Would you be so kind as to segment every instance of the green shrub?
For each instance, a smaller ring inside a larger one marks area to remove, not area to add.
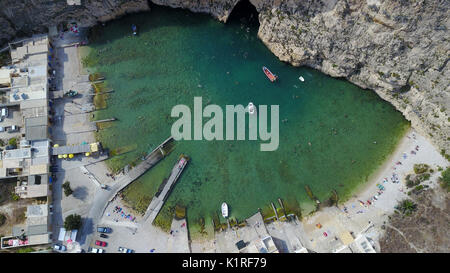
[[[11,192],[11,197],[13,201],[18,201],[20,198],[21,197],[14,192]]]
[[[18,248],[15,253],[29,253],[34,251],[34,248],[30,247],[26,247],[24,248]]]
[[[16,147],[17,145],[17,139],[15,138],[10,138],[12,139],[9,139],[8,143],[10,143],[8,144]]]
[[[446,170],[441,173],[441,177],[439,179],[440,184],[442,188],[447,190],[448,193],[450,190],[450,167],[447,167]]]
[[[67,230],[71,230],[78,229],[81,227],[81,216],[76,214],[71,214],[65,218],[64,224],[64,228]]]
[[[429,166],[426,164],[415,164],[414,167],[414,172],[417,174],[421,174],[427,172],[429,170]]]
[[[0,213],[0,225],[1,227],[4,223],[5,225],[6,220],[6,216],[5,215]]]
[[[412,200],[406,199],[402,201],[397,205],[396,209],[403,213],[405,215],[410,215],[415,211],[417,210],[417,206]]]
[[[70,182],[68,181],[66,181],[66,182],[62,184],[62,189],[63,187],[65,196],[68,196],[72,194],[73,192],[73,191],[70,186]]]

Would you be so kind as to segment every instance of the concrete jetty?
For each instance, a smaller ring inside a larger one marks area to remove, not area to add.
[[[143,218],[145,223],[151,224],[155,219],[163,205],[169,194],[172,188],[180,176],[188,162],[188,157],[181,155],[179,159],[173,168],[171,173],[168,179],[164,181],[160,188],[153,198]]]
[[[133,168],[120,178],[119,182],[121,186],[117,189],[116,193],[120,192],[122,190],[126,187],[132,182],[141,176],[147,171],[158,163],[162,159],[167,155],[163,149],[165,145],[174,140],[172,136],[171,136],[158,146],[150,153],[145,157],[143,161]],[[116,194],[114,194],[113,198],[114,198]]]

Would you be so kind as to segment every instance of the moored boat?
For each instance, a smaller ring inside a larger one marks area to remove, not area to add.
[[[248,110],[250,114],[254,114],[256,110],[256,107],[255,106],[251,101],[248,105]]]
[[[299,80],[303,82],[306,80],[301,76],[299,76]]]
[[[136,25],[132,24],[132,27],[133,35],[137,35],[137,29]]]
[[[228,216],[228,205],[224,202],[223,201],[221,208],[222,212],[222,216],[225,218],[229,217]]]
[[[267,67],[264,66],[262,67],[263,71],[269,79],[272,82],[276,81],[278,77],[270,71]]]

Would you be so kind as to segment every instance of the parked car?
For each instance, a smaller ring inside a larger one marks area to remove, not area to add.
[[[107,245],[108,244],[104,241],[96,240],[95,243],[95,245],[103,247],[106,247]]]
[[[6,132],[11,133],[19,131],[19,127],[17,125],[13,125],[6,130],[8,131]]]
[[[56,166],[50,166],[50,171],[53,172],[58,172],[58,167]]]
[[[16,146],[12,145],[9,145],[5,147],[5,150],[11,150],[16,149]]]
[[[100,236],[102,238],[108,238],[108,235],[107,235],[103,233],[101,233]]]
[[[101,233],[111,233],[112,231],[112,229],[108,227],[97,227],[97,231]]]
[[[5,127],[0,127],[0,132],[4,132],[5,131]]]
[[[8,108],[3,108],[0,110],[1,116],[0,114],[0,119],[3,120],[3,119],[8,117],[9,113]]]
[[[94,248],[92,248],[90,252],[93,253],[104,253],[104,249]]]
[[[55,244],[54,246],[54,250],[61,251],[66,251],[66,246],[58,244]]]
[[[118,250],[120,253],[132,253],[135,252],[131,249],[130,249],[123,247],[119,247]]]

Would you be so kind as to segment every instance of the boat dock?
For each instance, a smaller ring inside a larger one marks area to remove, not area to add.
[[[132,182],[141,176],[147,171],[154,166],[170,152],[170,150],[163,151],[166,145],[173,141],[173,137],[171,136],[158,146],[151,152],[147,156],[143,158],[143,161],[129,171],[123,176],[120,179],[119,183],[121,186],[117,189],[116,193],[120,192],[122,190],[126,187]],[[116,194],[115,193],[112,198],[114,198]]]
[[[158,191],[153,198],[143,218],[144,222],[148,222],[150,225],[154,221],[159,212],[168,196],[171,190],[183,171],[187,164],[189,159],[185,155],[181,155],[179,159],[173,168],[171,173],[168,179],[164,180]]]

